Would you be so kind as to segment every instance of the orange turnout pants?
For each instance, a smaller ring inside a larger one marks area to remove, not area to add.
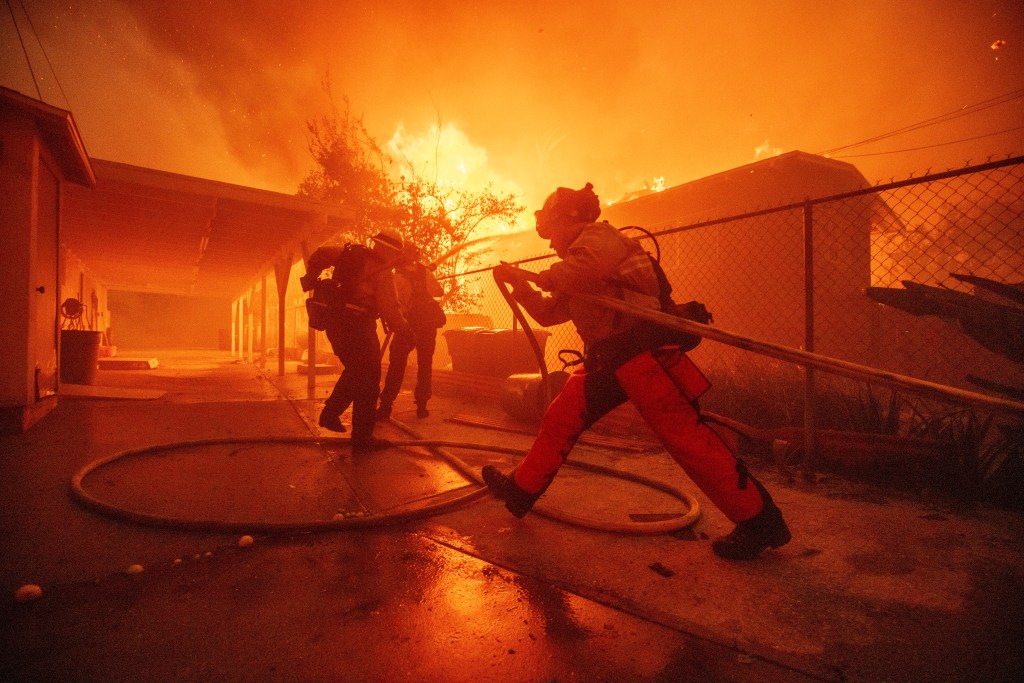
[[[513,474],[517,486],[529,493],[539,493],[548,486],[582,433],[613,409],[629,399],[672,457],[708,498],[734,523],[753,518],[761,511],[763,503],[761,495],[744,468],[719,435],[701,419],[697,400],[711,386],[696,365],[676,347],[665,347],[652,351],[646,351],[632,358],[613,371],[576,369],[544,414],[537,438]]]

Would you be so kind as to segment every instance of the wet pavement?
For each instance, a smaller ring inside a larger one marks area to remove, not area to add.
[[[315,427],[319,404],[306,396],[306,380],[290,365],[284,378],[219,353],[153,352],[161,366],[141,371],[103,370],[90,396],[66,398],[27,434],[0,438],[3,555],[0,577],[7,598],[0,602],[0,679],[99,681],[800,681],[1020,681],[1024,665],[1019,645],[1024,634],[1024,515],[934,496],[901,494],[831,477],[790,481],[759,461],[749,463],[773,492],[794,530],[794,542],[751,563],[728,563],[711,554],[709,539],[731,528],[647,435],[626,417],[597,430],[606,440],[579,446],[572,459],[644,476],[694,494],[703,512],[694,526],[667,533],[608,533],[603,525],[671,520],[687,511],[679,500],[642,484],[566,467],[543,499],[545,510],[575,514],[599,528],[585,528],[533,514],[517,521],[459,470],[514,462],[502,449],[525,449],[531,436],[458,419],[470,415],[495,426],[508,422],[489,384],[439,373],[430,417],[418,421],[408,392],[395,403],[394,421],[379,426],[378,435],[395,440],[432,439],[494,447],[433,450],[414,445],[353,456],[344,441]],[[111,509],[105,514],[83,507],[69,489],[86,464],[132,451],[81,479],[83,493]],[[25,582],[42,586],[42,598],[19,605],[13,592]],[[321,402],[337,376],[326,375],[316,385]]]

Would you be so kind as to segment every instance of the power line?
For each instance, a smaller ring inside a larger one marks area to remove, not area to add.
[[[837,159],[855,158],[873,156],[879,156],[914,151],[939,147],[981,139],[1019,130],[1024,129],[1024,125],[1016,127],[972,137],[940,143],[936,144],[883,152],[830,156],[830,158]]]
[[[64,101],[66,108],[70,111],[71,105],[37,30],[36,29],[29,13],[22,0],[17,0],[24,16],[27,21],[33,35]],[[45,101],[41,91],[39,80],[35,73],[30,56],[21,31],[19,22],[14,12],[11,0],[5,0],[30,74],[39,100]]]
[[[26,18],[49,68],[56,84],[64,100],[67,109],[70,110],[71,108],[70,102],[65,93],[59,79],[36,29],[26,8],[22,0],[18,0],[24,14]]]
[[[19,41],[21,45],[32,80],[37,92],[38,99],[42,101],[43,99],[27,50],[16,18],[10,0],[7,0],[6,3],[10,13]],[[24,7],[22,6],[23,12]]]
[[[891,137],[952,120],[1024,97],[1024,89],[1020,89],[957,109],[910,125],[857,142],[829,149],[819,153],[823,156],[832,156],[836,152],[845,150],[879,141]]]

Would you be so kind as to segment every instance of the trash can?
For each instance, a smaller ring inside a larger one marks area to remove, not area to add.
[[[443,335],[448,348],[448,352],[452,360],[452,369],[457,372],[476,373],[480,366],[479,357],[479,352],[475,343],[476,333],[486,328],[472,326],[446,330]]]
[[[60,367],[60,382],[71,384],[91,385],[95,383],[98,364],[102,333],[98,331],[84,330],[61,330]]]

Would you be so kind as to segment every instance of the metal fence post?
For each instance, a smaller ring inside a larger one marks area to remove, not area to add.
[[[809,197],[803,207],[804,229],[805,310],[805,350],[809,353],[815,353],[814,336],[814,251],[813,208]],[[813,467],[816,460],[815,370],[812,366],[805,366],[804,401],[804,441],[805,463]]]

